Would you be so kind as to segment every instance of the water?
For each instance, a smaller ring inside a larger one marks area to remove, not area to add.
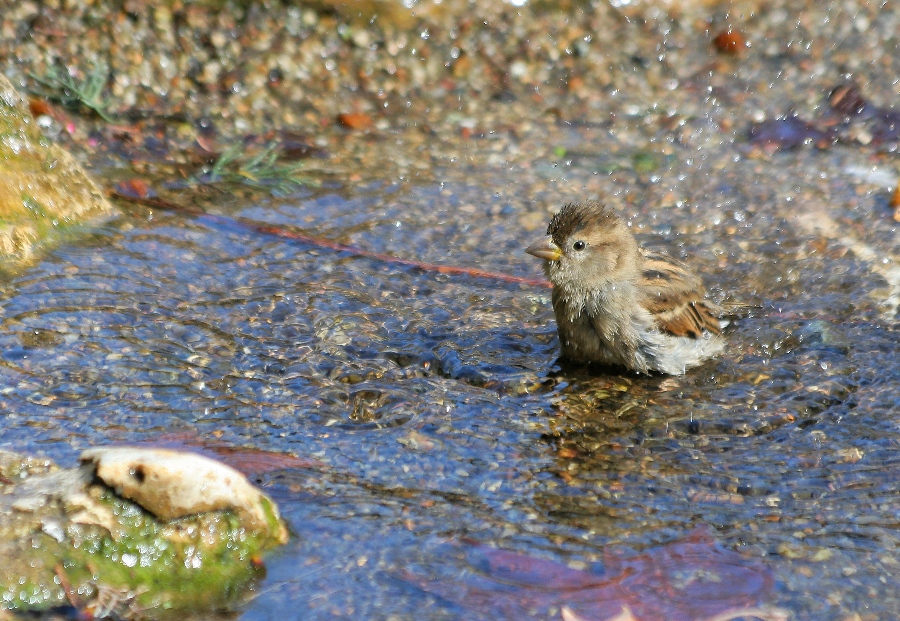
[[[425,272],[274,237],[212,219],[135,209],[75,243],[64,244],[6,286],[2,311],[2,405],[7,417],[3,446],[71,463],[82,448],[112,442],[139,442],[174,433],[318,459],[320,467],[279,471],[257,477],[282,508],[296,537],[268,560],[269,574],[241,618],[481,618],[478,612],[428,594],[398,577],[403,569],[433,575],[465,560],[447,555],[442,543],[465,535],[504,548],[569,561],[593,562],[613,543],[642,548],[674,540],[698,524],[710,524],[723,545],[766,561],[779,579],[776,601],[803,619],[841,619],[849,610],[894,610],[898,508],[896,398],[898,337],[882,306],[882,284],[869,266],[830,241],[788,224],[779,204],[754,197],[752,178],[731,187],[749,217],[700,222],[678,235],[691,209],[634,206],[634,223],[646,243],[676,239],[716,296],[761,304],[731,329],[727,354],[682,378],[594,375],[556,363],[556,336],[546,288]],[[530,204],[487,174],[480,185],[449,169],[443,183],[367,183],[310,190],[291,198],[235,199],[218,213],[286,226],[397,256],[538,277],[541,267],[521,250],[537,233],[520,225]],[[569,189],[597,178],[588,167],[569,166]],[[682,162],[662,174],[675,180]],[[812,155],[787,155],[801,165]]]
[[[894,153],[856,144],[775,154],[756,153],[745,143],[746,126],[763,109],[771,118],[801,103],[812,109],[839,74],[840,55],[857,54],[859,32],[816,54],[806,67],[782,48],[796,20],[781,19],[785,32],[754,47],[765,51],[727,66],[689,31],[670,34],[672,65],[641,66],[626,48],[609,62],[617,88],[567,100],[494,102],[483,110],[449,92],[427,119],[405,119],[369,136],[323,129],[328,171],[322,186],[286,198],[185,188],[174,198],[222,216],[284,227],[407,259],[540,277],[539,262],[523,253],[560,204],[598,194],[631,223],[640,240],[682,256],[703,276],[713,298],[758,305],[728,331],[729,347],[722,357],[679,378],[595,374],[559,365],[549,289],[417,269],[300,243],[210,218],[133,208],[97,230],[52,250],[44,259],[4,284],[0,301],[0,403],[6,420],[0,446],[72,464],[85,447],[179,437],[295,454],[321,465],[258,474],[256,481],[277,500],[295,536],[266,559],[268,575],[238,614],[240,619],[486,619],[492,616],[425,592],[404,577],[404,572],[462,582],[470,569],[463,554],[448,554],[445,543],[465,538],[542,558],[593,568],[609,548],[642,551],[707,524],[722,545],[768,565],[778,579],[772,602],[803,620],[881,619],[896,616],[900,506],[896,289],[897,227],[887,206],[889,190],[852,172],[893,165]],[[465,139],[446,111],[476,120],[480,133]],[[636,24],[625,33],[644,35],[637,49],[654,50],[653,33]]]

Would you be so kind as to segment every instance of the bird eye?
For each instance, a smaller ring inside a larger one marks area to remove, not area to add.
[[[577,251],[582,251],[585,247],[586,245],[584,241],[578,240],[573,243],[572,248]]]

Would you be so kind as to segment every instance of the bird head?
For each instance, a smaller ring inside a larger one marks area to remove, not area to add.
[[[551,220],[545,237],[527,248],[526,252],[544,260],[548,277],[554,285],[570,289],[595,290],[613,282],[636,281],[640,274],[640,254],[637,243],[627,225],[610,210],[597,201],[567,204]]]

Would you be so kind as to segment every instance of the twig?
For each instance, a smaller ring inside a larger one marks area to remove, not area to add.
[[[187,207],[163,199],[134,197],[111,191],[111,197],[120,199],[149,207],[195,216],[262,234],[303,243],[318,247],[325,248],[390,264],[399,265],[420,269],[426,272],[459,275],[537,287],[550,287],[545,279],[520,277],[507,274],[479,269],[427,263],[366,250],[353,246],[341,244],[337,242],[287,230],[281,227],[260,224],[244,218],[235,218],[207,213],[197,208]]]
[[[57,577],[67,599],[70,605],[76,610],[81,611],[84,609],[84,603],[79,597],[77,593],[73,588],[62,565],[56,565],[54,568],[54,572]]]
[[[250,225],[258,232],[283,238],[295,240],[314,245],[369,258],[383,262],[417,268],[429,272],[448,274],[466,275],[472,277],[496,280],[504,282],[534,286],[550,286],[544,279],[536,279],[513,276],[508,274],[483,270],[476,268],[469,268],[428,263],[399,258],[392,255],[373,252],[302,234],[288,231],[279,227],[263,225]],[[237,221],[245,223],[242,219]]]

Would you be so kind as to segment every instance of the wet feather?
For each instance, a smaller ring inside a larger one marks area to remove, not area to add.
[[[550,221],[546,238],[528,248],[528,252],[545,259],[545,270],[554,287],[553,300],[563,357],[575,361],[621,365],[640,372],[657,372],[680,374],[721,352],[724,347],[720,321],[721,308],[705,298],[706,293],[701,280],[685,263],[666,254],[640,248],[626,223],[596,200],[565,205]]]
[[[641,249],[643,261],[640,286],[643,296],[641,303],[653,316],[656,323],[660,329],[675,336],[686,336],[698,339],[704,331],[719,335],[721,331],[719,319],[722,310],[704,298],[706,292],[699,277],[694,274],[686,264],[663,253]]]

